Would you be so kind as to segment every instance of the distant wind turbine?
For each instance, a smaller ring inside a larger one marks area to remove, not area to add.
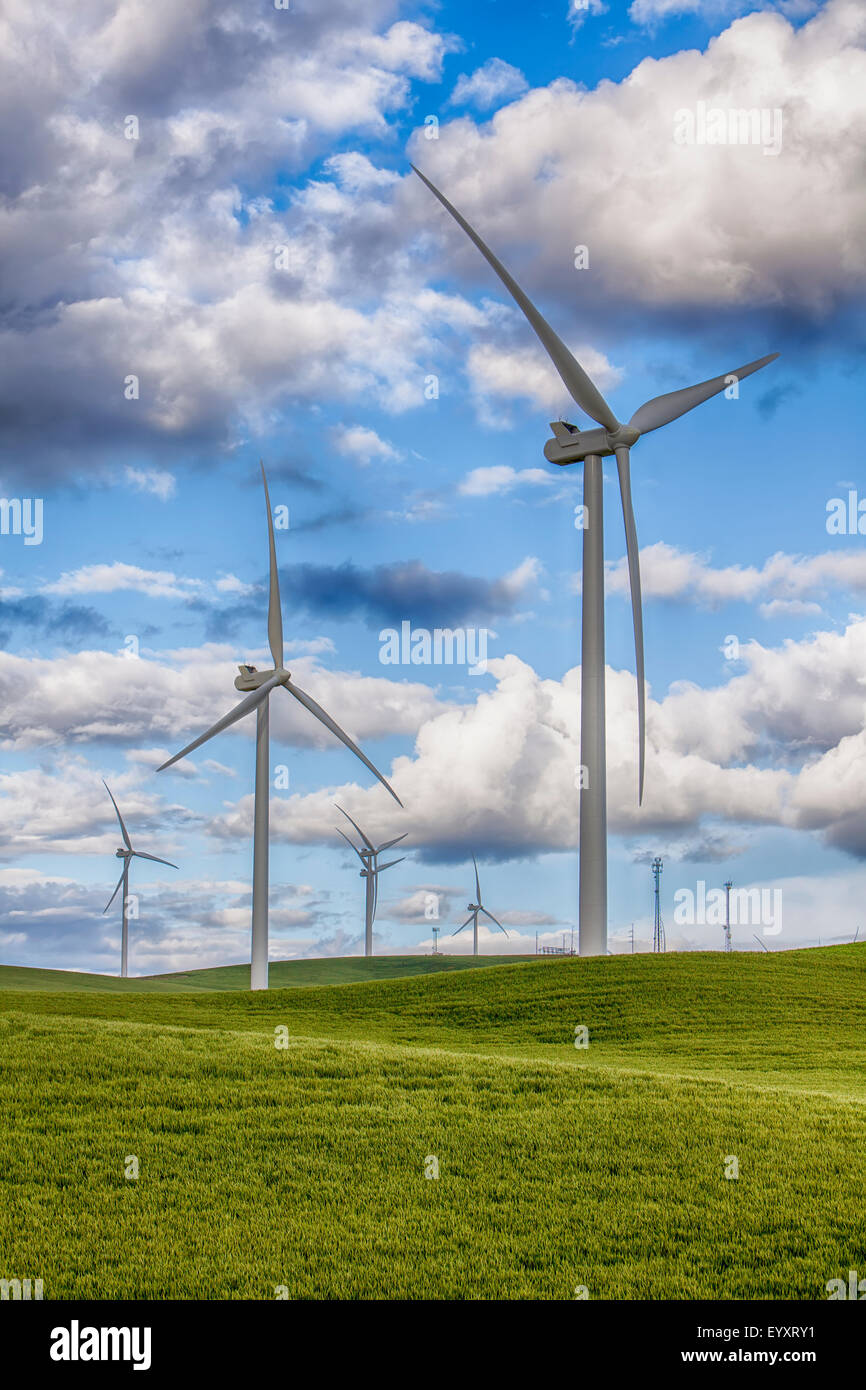
[[[157,771],[164,770],[253,711],[257,711],[252,904],[251,990],[268,989],[269,715],[269,695],[281,686],[338,738],[378,779],[398,804],[403,804],[386,779],[355,743],[317,703],[294,683],[284,665],[283,629],[273,523],[266,475],[262,464],[261,469],[267,510],[270,566],[268,638],[274,669],[261,671],[252,665],[242,664],[234,683],[237,690],[251,692],[229,713],[208,730],[159,767]]]
[[[411,166],[490,264],[534,330],[576,404],[601,427],[587,430],[561,421],[550,424],[554,435],[543,448],[547,461],[561,465],[584,461],[583,497],[587,520],[583,529],[580,760],[586,772],[586,786],[582,781],[579,829],[579,955],[602,955],[607,949],[607,828],[602,458],[615,455],[623,510],[635,640],[639,754],[639,803],[643,798],[645,763],[645,679],[639,553],[631,494],[630,449],[642,435],[664,426],[777,358],[775,352],[705,382],[656,397],[641,405],[626,425],[620,422],[591,379],[484,241],[445,197],[415,166]]]
[[[176,865],[155,856],[133,849],[128,832],[116,802],[104,778],[103,783],[114,806],[123,840],[123,847],[116,849],[115,857],[123,860],[123,869],[119,880],[103,913],[107,913],[118,892],[122,887],[121,978],[126,978],[128,973],[128,905],[129,901],[128,888],[129,871],[131,859],[137,857],[178,869]]]
[[[351,840],[341,829],[337,828],[338,832],[362,862],[361,876],[365,881],[366,886],[365,907],[365,956],[369,957],[373,955],[373,929],[378,899],[378,878],[379,874],[403,861],[404,856],[383,865],[378,864],[378,855],[406,838],[407,832],[384,843],[376,848],[361,828],[344,809],[335,803],[336,807],[354,827],[363,841],[364,849],[358,849]]]
[[[479,913],[483,913],[508,937],[507,931],[497,919],[484,907],[482,902],[477,863],[473,855],[473,863],[475,871],[476,887],[476,902],[467,905],[470,915],[462,925],[451,935],[456,936],[471,922],[473,926],[473,955],[478,956],[478,921]]]

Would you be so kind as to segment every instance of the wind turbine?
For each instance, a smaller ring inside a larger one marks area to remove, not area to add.
[[[257,713],[252,906],[251,961],[251,990],[268,989],[269,711],[269,698],[272,691],[282,687],[338,738],[377,778],[402,808],[402,803],[390,784],[354,742],[318,704],[292,681],[290,672],[283,666],[284,652],[282,618],[273,524],[266,474],[261,464],[268,523],[270,571],[268,621],[268,638],[274,669],[261,671],[252,665],[242,664],[234,683],[237,690],[251,692],[230,712],[204,733],[159,767],[157,771],[163,771],[255,709]]]
[[[473,925],[473,955],[478,956],[478,921],[479,913],[483,913],[508,937],[507,931],[498,920],[482,905],[481,894],[477,863],[473,854],[473,863],[475,871],[476,887],[476,902],[466,905],[470,915],[466,920],[451,936],[457,936],[471,921]]]
[[[137,857],[178,869],[176,865],[155,856],[133,849],[128,832],[116,802],[104,778],[103,783],[115,809],[124,844],[115,851],[116,857],[123,860],[123,869],[119,880],[103,913],[107,913],[118,892],[122,888],[121,978],[126,978],[128,973],[128,881],[131,858]]]
[[[616,457],[623,513],[635,640],[639,749],[639,804],[643,798],[645,765],[645,681],[639,554],[631,495],[630,450],[641,436],[669,423],[774,360],[780,354],[772,353],[723,375],[654,398],[640,406],[626,425],[620,422],[591,379],[480,236],[424,174],[410,166],[485,257],[531,325],[576,404],[601,427],[587,430],[560,420],[551,424],[554,437],[543,448],[548,461],[562,466],[583,461],[585,518],[582,561],[581,713],[580,758],[587,780],[581,779],[581,807],[579,831],[579,955],[602,955],[607,950],[607,845],[603,521],[603,457]]]
[[[386,864],[378,865],[378,855],[406,838],[407,832],[375,848],[365,833],[344,809],[335,803],[337,809],[347,818],[357,831],[363,842],[365,848],[359,850],[344,832],[337,827],[337,831],[361,860],[362,866],[360,875],[366,882],[365,911],[365,956],[369,957],[373,955],[373,924],[377,907],[378,895],[378,874],[403,861],[405,855]]]

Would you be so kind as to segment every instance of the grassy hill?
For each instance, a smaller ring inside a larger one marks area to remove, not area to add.
[[[0,992],[3,1133],[0,1142],[0,1275],[44,1278],[46,1297],[272,1297],[284,1286],[292,1297],[573,1298],[579,1285],[593,1298],[824,1298],[826,1280],[866,1266],[866,1175],[862,1162],[866,1100],[866,945],[798,952],[548,959],[402,978],[267,992]],[[588,1027],[589,1047],[574,1048],[575,1026]],[[140,1162],[137,1181],[123,1175],[131,1155]]]
[[[247,963],[178,973],[122,979],[113,975],[7,966],[0,966],[0,990],[54,991],[167,992],[249,990],[250,967]],[[307,959],[269,963],[270,988],[335,984],[374,979],[385,979],[502,964],[537,957],[501,956],[392,956]]]

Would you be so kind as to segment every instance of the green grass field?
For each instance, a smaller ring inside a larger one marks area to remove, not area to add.
[[[409,975],[405,958],[387,962],[395,978],[322,984],[294,967],[322,967],[330,980],[348,981],[363,961],[286,963],[295,987],[254,994],[232,990],[224,971],[128,983],[127,991],[45,979],[43,972],[5,971],[0,983],[2,1090],[0,1277],[43,1278],[45,1298],[274,1298],[281,1287],[293,1298],[571,1298],[584,1285],[590,1298],[826,1298],[826,1280],[866,1266],[866,1174],[862,1160],[866,1103],[866,945],[795,952],[546,959]],[[588,1028],[589,1047],[573,1046],[578,1025]],[[139,1179],[125,1178],[125,1162],[135,1155]],[[734,1155],[739,1179],[724,1177]]]
[[[249,963],[163,975],[126,978],[114,976],[21,967],[0,966],[0,990],[54,991],[95,990],[114,992],[168,992],[249,990],[250,968]],[[508,956],[395,956],[306,959],[269,963],[269,987],[276,989],[309,985],[349,983],[374,979],[388,979],[469,968],[480,968],[536,958]]]

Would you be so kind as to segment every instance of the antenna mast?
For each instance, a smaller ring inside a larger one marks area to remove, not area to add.
[[[724,885],[726,896],[726,911],[725,934],[725,952],[730,952],[732,948],[730,922],[730,895],[732,887],[732,883],[729,879]]]
[[[664,925],[660,909],[660,878],[663,868],[663,861],[659,856],[653,860],[652,867],[654,882],[654,939],[653,948],[654,952],[666,952]]]

